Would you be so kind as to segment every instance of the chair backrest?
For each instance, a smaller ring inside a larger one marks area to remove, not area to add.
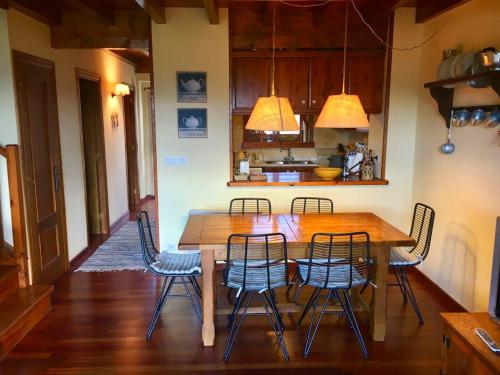
[[[410,251],[412,254],[421,257],[423,261],[427,256],[429,252],[432,235],[435,216],[435,210],[429,206],[422,203],[416,203],[413,216],[410,234],[411,237],[415,239],[416,243],[415,247]]]
[[[236,198],[232,199],[230,203],[229,214],[271,214],[271,203],[269,199],[263,198]]]
[[[292,200],[291,207],[291,214],[310,213],[333,213],[334,211],[333,201],[327,198],[307,197],[297,197]]]
[[[312,237],[310,247],[310,252],[306,282],[307,283],[312,280],[322,288],[333,287],[349,289],[353,284],[360,285],[368,283],[370,279],[370,240],[368,232],[353,232],[351,233],[315,233]]]
[[[287,241],[284,233],[269,233],[265,234],[233,234],[228,238],[227,245],[227,260],[226,258],[227,270],[224,281],[227,286],[227,278],[231,271],[233,269],[242,274],[242,283],[241,288],[245,290],[247,282],[251,278],[252,284],[261,283],[263,289],[271,290],[273,285],[279,283],[283,285],[288,285]],[[264,269],[267,271],[257,273],[262,278],[256,279],[254,270]]]
[[[141,211],[137,216],[137,221],[142,250],[143,252],[143,256],[146,266],[148,266],[152,263],[156,261],[157,256],[159,253],[156,248],[154,242],[152,234],[151,229],[148,213],[145,211]]]

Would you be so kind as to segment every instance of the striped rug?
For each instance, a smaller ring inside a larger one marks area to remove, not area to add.
[[[145,270],[139,235],[136,221],[128,221],[113,234],[106,242],[99,246],[97,250],[75,271],[78,272],[104,272],[128,270],[141,271]],[[153,233],[153,238],[155,235],[155,226],[152,221],[151,225]]]

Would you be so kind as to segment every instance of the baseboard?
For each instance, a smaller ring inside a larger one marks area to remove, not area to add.
[[[411,267],[409,271],[410,274],[413,273],[417,275],[417,277],[420,277],[426,280],[426,281],[434,286],[438,292],[443,298],[448,300],[455,306],[455,310],[458,312],[468,312],[468,310],[459,303],[446,292],[438,285],[420,270],[419,269],[415,267]]]
[[[130,213],[131,212],[127,212],[123,215],[113,223],[110,227],[110,235],[114,234],[116,231],[128,221],[129,221]]]
[[[123,215],[110,226],[110,234],[103,234],[98,236],[73,258],[70,262],[70,271],[73,271],[80,267],[83,262],[94,253],[101,244],[102,244],[123,225],[129,220],[130,213],[128,212]]]

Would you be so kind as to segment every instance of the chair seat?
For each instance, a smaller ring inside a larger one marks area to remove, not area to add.
[[[350,271],[351,267],[347,264],[339,264],[334,266],[330,266],[330,271],[326,288],[337,289],[342,289],[362,285],[366,283],[366,278],[360,275],[355,268],[352,268],[352,284],[349,286]],[[312,265],[310,278],[307,285],[323,288],[325,285],[327,271],[327,267],[323,266],[318,266]],[[299,273],[300,277],[304,282],[307,278],[309,270],[309,265],[304,263],[299,263]],[[315,262],[319,263],[317,259]]]
[[[259,291],[267,289],[268,286],[266,262],[265,260],[249,260],[247,264],[245,290],[248,291]],[[243,261],[233,261],[232,265],[229,268],[227,279],[227,287],[238,289],[243,286],[243,276],[244,270]],[[270,285],[271,289],[280,287],[286,285],[285,263],[281,263],[274,265],[270,265],[269,269],[270,277]]]
[[[390,263],[389,261],[390,266],[412,266],[420,264],[422,261],[422,257],[415,255],[411,253],[412,247],[392,247],[390,251]]]
[[[151,264],[150,267],[156,272],[168,275],[176,275],[199,274],[201,273],[200,253],[189,253],[185,254],[163,251],[157,256],[157,261]]]

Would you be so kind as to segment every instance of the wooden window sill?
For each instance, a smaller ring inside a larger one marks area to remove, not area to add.
[[[361,180],[356,176],[352,176],[346,179],[340,176],[332,181],[326,181],[319,178],[312,172],[273,172],[271,173],[264,173],[267,177],[267,181],[230,181],[226,184],[231,187],[245,187],[268,186],[331,186],[354,185],[387,185],[390,183],[386,180],[379,179],[367,180]]]

